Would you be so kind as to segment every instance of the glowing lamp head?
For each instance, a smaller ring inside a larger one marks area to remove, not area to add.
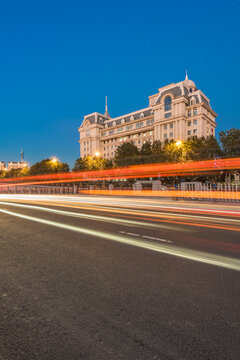
[[[176,142],[176,146],[180,146],[182,143],[182,141],[180,140]]]
[[[58,160],[56,157],[54,157],[51,159],[51,163],[56,164]]]
[[[99,152],[95,152],[95,156],[98,157],[100,156],[100,153]]]

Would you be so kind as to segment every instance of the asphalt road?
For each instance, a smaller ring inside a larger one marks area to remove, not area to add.
[[[0,198],[0,360],[88,359],[93,360],[135,359],[139,360],[158,359],[163,360],[178,359],[240,359],[239,333],[240,277],[240,209],[236,206],[165,202],[150,199],[142,200],[93,197],[40,197],[16,198]]]

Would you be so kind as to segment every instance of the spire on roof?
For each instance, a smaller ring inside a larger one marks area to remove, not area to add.
[[[106,101],[105,108],[105,112],[104,116],[107,116],[105,117],[110,118],[110,116],[108,112],[107,99],[107,95],[106,97]]]
[[[186,75],[185,80],[188,80],[188,76],[187,71],[186,69]]]

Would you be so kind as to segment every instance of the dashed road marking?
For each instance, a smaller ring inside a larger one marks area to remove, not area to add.
[[[150,236],[146,235],[141,235],[136,233],[132,233],[123,231],[118,232],[120,233],[132,236],[140,237],[151,240],[154,240],[170,244],[172,244],[172,241],[160,238]]]

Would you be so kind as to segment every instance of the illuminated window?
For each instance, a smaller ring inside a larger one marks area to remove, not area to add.
[[[167,111],[171,110],[171,108],[172,100],[170,96],[167,96],[165,99],[164,103],[164,107],[165,111]]]

